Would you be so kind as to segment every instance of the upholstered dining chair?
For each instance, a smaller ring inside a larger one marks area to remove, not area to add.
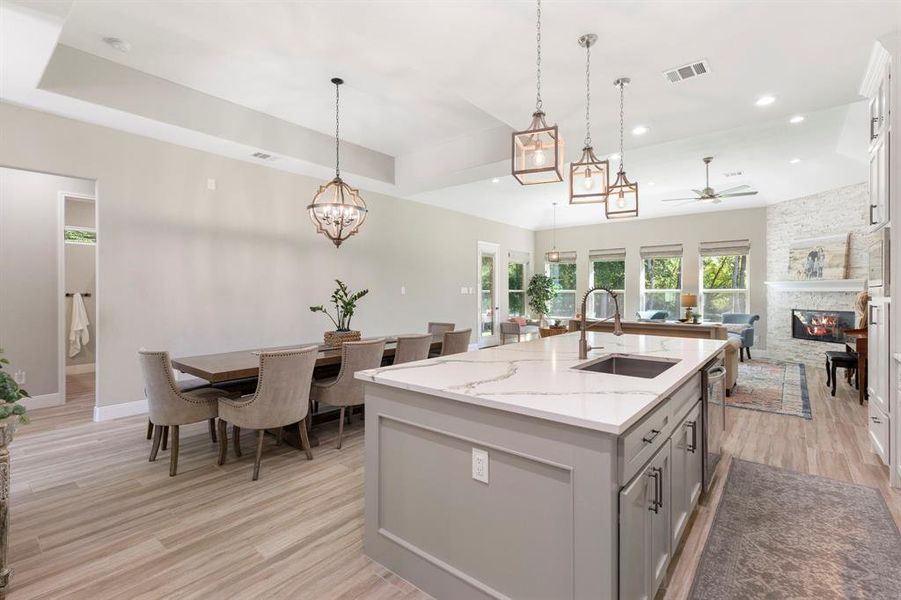
[[[467,352],[469,345],[472,331],[470,327],[464,330],[444,332],[441,352],[441,356],[445,356],[454,354]]]
[[[197,378],[191,378],[184,380],[176,380],[175,384],[179,391],[183,393],[206,387],[211,387],[211,384],[205,380]],[[153,422],[148,418],[148,426],[146,436],[146,440],[151,440],[153,432]],[[168,427],[164,427],[163,433],[164,435],[162,442],[162,449],[166,451],[168,435]],[[215,421],[210,419],[210,434],[213,438],[213,442],[216,442],[215,434],[216,432],[215,425]]]
[[[433,334],[417,334],[415,335],[403,335],[397,337],[396,346],[393,363],[394,365],[421,360],[428,358],[429,353],[433,338]]]
[[[337,377],[313,382],[311,393],[312,400],[319,403],[340,408],[337,448],[341,449],[345,414],[345,408],[364,405],[364,394],[362,382],[355,379],[354,375],[357,371],[380,367],[384,352],[385,338],[354,342],[345,342],[342,346],[342,359],[339,373]]]
[[[234,452],[237,457],[241,457],[240,440],[241,429],[251,429],[256,431],[256,448],[252,480],[259,479],[264,433],[268,429],[278,430],[277,441],[281,443],[282,428],[294,424],[298,426],[302,449],[309,461],[313,458],[307,434],[306,420],[309,414],[309,394],[318,350],[317,346],[303,348],[259,353],[260,361],[258,382],[255,393],[233,399],[223,397],[219,399],[219,466],[225,463],[227,451],[227,423],[232,424]]]
[[[429,322],[427,330],[431,334],[441,334],[455,329],[455,323]]]
[[[185,391],[181,390],[175,381],[168,352],[143,350],[138,352],[145,383],[145,393],[148,401],[150,421],[153,427],[153,440],[149,459],[152,463],[156,460],[162,439],[171,433],[170,476],[176,476],[179,450],[179,426],[204,421],[210,422],[210,433],[212,441],[216,441],[215,430],[213,424],[218,414],[218,398],[222,395],[223,391],[207,387]]]

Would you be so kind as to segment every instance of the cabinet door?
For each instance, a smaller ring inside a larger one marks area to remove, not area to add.
[[[650,590],[650,542],[651,510],[656,507],[655,494],[659,489],[649,467],[639,473],[620,493],[619,504],[620,515],[619,552],[619,597],[623,600],[644,600],[654,597]]]
[[[676,548],[681,539],[688,521],[701,493],[702,485],[701,438],[700,401],[680,423],[674,432],[671,441],[671,506],[672,548]]]
[[[888,303],[877,302],[869,302],[868,341],[868,358],[867,391],[870,403],[878,406],[882,413],[889,414],[889,407],[887,390],[889,385],[888,340]]]
[[[870,152],[870,168],[869,181],[870,209],[869,221],[871,225],[881,225],[889,222],[889,199],[890,179],[889,156],[891,131],[885,131],[880,140],[875,143]]]
[[[650,568],[652,597],[656,593],[665,576],[671,555],[671,497],[671,442],[667,441],[649,465],[653,477],[659,477],[659,487],[657,493],[659,511],[649,511],[650,521]]]
[[[648,464],[620,493],[619,572],[619,596],[621,600],[650,599],[654,597],[665,575],[671,553],[670,534],[670,443],[668,439]]]

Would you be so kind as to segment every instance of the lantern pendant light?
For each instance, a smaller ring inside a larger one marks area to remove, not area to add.
[[[596,34],[591,33],[581,36],[578,40],[579,45],[586,49],[586,102],[585,109],[586,133],[581,158],[577,161],[570,163],[569,204],[585,204],[605,202],[608,193],[609,177],[609,164],[608,160],[600,161],[593,152],[591,135],[590,112],[590,47],[599,39]]]
[[[619,168],[616,180],[609,188],[605,206],[606,217],[609,219],[635,217],[639,215],[638,202],[638,183],[628,181],[623,165],[624,95],[624,87],[630,83],[630,78],[623,77],[616,80],[613,85],[620,89],[620,143]]]
[[[553,228],[552,232],[553,240],[553,249],[545,254],[545,261],[549,263],[560,263],[560,252],[556,248],[556,210],[557,202],[553,202]]]
[[[557,126],[547,126],[541,95],[541,0],[537,0],[537,30],[536,39],[537,51],[536,106],[530,125],[526,130],[512,133],[512,174],[520,184],[525,185],[559,182],[563,180],[564,143]]]
[[[335,144],[336,163],[335,168],[335,178],[319,188],[311,204],[307,207],[310,217],[317,229],[317,233],[321,233],[330,239],[338,247],[348,238],[357,233],[365,220],[368,210],[364,201],[357,190],[345,183],[340,176],[339,101],[339,86],[345,83],[339,77],[330,80],[335,86],[336,99],[335,106],[336,127]]]

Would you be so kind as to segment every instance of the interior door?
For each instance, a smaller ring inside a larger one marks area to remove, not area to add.
[[[498,278],[499,274],[498,263],[499,249],[497,244],[485,242],[479,242],[478,249],[479,311],[478,318],[478,346],[483,347],[498,345],[499,341],[499,321]]]

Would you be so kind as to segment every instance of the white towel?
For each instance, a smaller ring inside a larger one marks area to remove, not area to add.
[[[90,337],[88,329],[89,323],[88,317],[82,297],[80,293],[75,293],[72,297],[71,326],[69,334],[69,357],[74,357],[81,351],[83,346],[89,343]]]

